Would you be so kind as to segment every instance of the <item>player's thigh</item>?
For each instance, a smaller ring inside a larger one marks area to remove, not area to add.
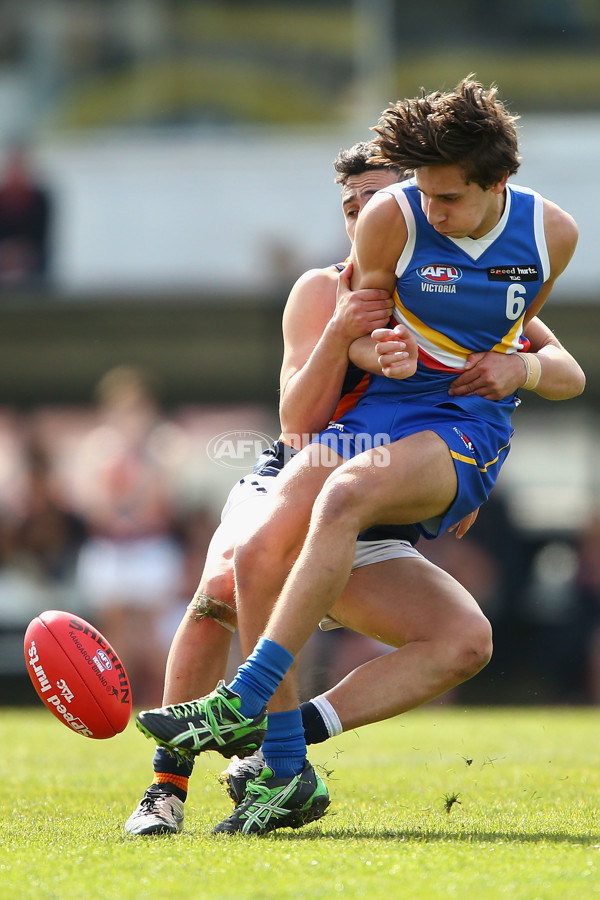
[[[276,503],[281,504],[290,503],[296,507],[300,504],[311,507],[315,499],[328,477],[345,463],[344,458],[326,446],[318,443],[314,443],[306,446],[285,465],[277,479],[276,487],[272,493]]]
[[[318,444],[311,444],[294,456],[285,466],[277,477],[275,486],[269,493],[267,510],[255,524],[253,535],[253,543],[268,541],[270,536],[282,546],[304,540],[315,501],[325,482],[334,469],[344,464],[343,458]]]
[[[230,510],[212,535],[207,551],[197,593],[206,593],[234,606],[234,549],[252,533],[263,516],[266,516],[269,505],[269,496],[257,493],[250,496],[241,503]]]
[[[409,557],[388,560],[354,569],[343,594],[328,614],[347,627],[375,638],[391,646],[401,646],[412,641],[427,641],[445,637],[461,630],[466,624],[484,618],[478,604],[469,592],[454,578],[426,559]]]
[[[358,510],[361,528],[376,524],[410,524],[444,513],[455,498],[458,484],[454,464],[447,444],[434,432],[425,430],[387,445],[363,452],[347,462],[330,476],[325,486],[323,501],[330,503],[334,517],[345,511]]]
[[[272,506],[271,495],[267,493],[255,493],[250,494],[240,503],[233,506],[223,519],[213,534],[207,552],[205,568],[217,569],[232,562],[235,546],[254,530],[260,522],[268,517]]]

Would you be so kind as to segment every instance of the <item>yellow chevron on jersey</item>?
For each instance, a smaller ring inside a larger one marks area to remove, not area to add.
[[[464,370],[466,360],[472,351],[460,345],[444,334],[427,325],[405,307],[400,298],[396,289],[393,296],[395,306],[393,317],[400,323],[405,325],[414,336],[420,349],[448,368]]]
[[[432,357],[445,366],[455,369],[463,369],[467,358],[473,351],[461,346],[446,335],[428,326],[406,308],[400,299],[396,289],[393,296],[395,307],[392,315],[400,323],[405,325],[414,336],[419,347]],[[496,352],[511,353],[519,350],[519,341],[523,331],[524,314],[502,339],[490,349]]]
[[[493,351],[507,353],[518,351],[520,346],[520,339],[523,333],[524,313],[523,315],[503,338],[501,341],[491,348]]]

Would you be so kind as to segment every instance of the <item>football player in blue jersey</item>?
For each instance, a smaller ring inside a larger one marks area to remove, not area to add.
[[[188,701],[207,691],[225,674],[231,641],[237,626],[232,553],[238,540],[254,527],[261,516],[276,474],[307,437],[321,430],[334,416],[341,397],[342,408],[350,408],[365,373],[349,363],[348,350],[354,339],[389,321],[392,305],[388,291],[353,292],[348,288],[336,299],[340,265],[310,270],[300,277],[290,292],[283,318],[284,356],[281,373],[281,438],[258,460],[253,473],[234,486],[224,506],[221,523],[211,540],[200,585],[182,620],[171,645],[165,675],[164,704]],[[154,782],[125,824],[126,832],[136,835],[175,833],[183,826],[183,806],[194,761],[179,758],[159,747],[153,756]],[[387,163],[371,164],[374,147],[364,142],[340,153],[334,164],[342,191],[342,208],[348,236],[352,242],[356,222],[363,207],[380,188],[398,181],[401,172]],[[376,597],[386,595],[382,585],[386,567],[410,555],[422,558],[410,542],[419,538],[414,529],[397,529],[393,536],[366,533],[358,551],[356,589],[359,594],[371,593],[376,607]],[[315,709],[312,716],[323,731],[323,721]]]
[[[445,515],[457,491],[457,475],[452,476],[440,446],[444,445],[451,467],[476,451],[480,435],[458,417],[456,431],[452,418],[465,396],[502,408],[504,398],[525,382],[555,398],[577,395],[583,387],[583,376],[577,366],[574,380],[565,377],[560,346],[550,341],[524,363],[513,353],[491,353],[501,341],[469,347],[466,321],[463,356],[457,340],[442,341],[442,352],[436,351],[433,327],[420,363],[433,394],[441,391],[437,379],[443,379],[446,406],[437,427],[460,448],[456,456],[449,456],[448,445],[428,423],[408,410],[409,425],[388,445],[370,450],[347,461],[330,456],[322,463],[322,443],[313,443],[298,454],[277,479],[273,512],[236,550],[240,616],[244,650],[249,651],[300,552],[262,641],[229,687],[222,686],[208,698],[141,714],[138,720],[143,731],[165,747],[196,753],[204,749],[218,749],[226,756],[253,750],[263,739],[266,723],[264,708],[295,656],[321,618],[327,614],[357,630],[373,633],[399,649],[352,674],[354,688],[343,697],[343,684],[331,693],[343,728],[356,727],[413,708],[477,672],[488,660],[491,650],[490,626],[470,594],[446,608],[442,581],[432,580],[428,594],[419,599],[411,590],[410,578],[397,582],[397,594],[387,606],[389,620],[375,626],[368,598],[351,608],[341,597],[354,561],[348,557],[348,538],[380,522],[423,522],[421,529],[428,537],[441,527],[433,518],[443,518],[445,527],[457,525],[459,518]],[[256,780],[249,782],[247,799],[215,830],[225,832],[263,832],[287,825],[296,826],[321,816],[328,802],[327,790],[306,759],[304,730],[291,679],[277,694],[264,749],[267,765]],[[367,408],[362,438],[381,432],[377,418],[368,418],[373,409],[395,407],[401,421],[411,395],[379,397],[375,379],[407,385],[415,375],[398,380],[398,362],[405,368],[406,343],[421,337],[407,313],[395,329],[374,332],[379,340],[359,339],[351,351],[355,362],[375,373],[365,394],[340,422],[345,430],[350,417]],[[465,221],[491,224],[489,190],[479,187],[485,198],[469,197],[465,204]],[[364,237],[354,256],[353,288],[364,279],[363,247],[370,246]],[[455,277],[456,265],[431,259],[433,277]],[[506,348],[516,352],[522,329],[516,328]],[[384,228],[379,235],[382,252],[392,255]],[[473,489],[465,495],[474,501],[469,512],[484,499]],[[536,374],[540,356],[544,361],[544,380],[528,377]],[[347,290],[351,267],[342,275],[340,297]],[[393,293],[394,286],[388,277],[380,289]],[[439,301],[451,292],[433,290]],[[354,445],[346,440],[346,453],[352,457]],[[306,544],[301,547],[315,506]],[[521,301],[515,290],[512,311]],[[498,375],[504,364],[511,375]],[[394,249],[401,258],[403,246]]]

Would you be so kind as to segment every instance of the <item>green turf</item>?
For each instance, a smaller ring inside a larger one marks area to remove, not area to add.
[[[213,753],[199,758],[191,784],[183,834],[158,838],[128,838],[122,826],[150,779],[152,747],[131,724],[125,733],[109,741],[91,741],[67,730],[42,708],[0,711],[3,769],[0,808],[0,898],[14,900],[152,900],[160,898],[311,900],[345,898],[431,900],[435,898],[538,900],[582,900],[600,895],[600,718],[597,709],[487,709],[432,706],[395,720],[342,736],[311,749],[310,760],[330,771],[331,812],[320,822],[296,831],[286,830],[261,838],[210,836],[211,827],[231,809],[216,777],[224,762]]]

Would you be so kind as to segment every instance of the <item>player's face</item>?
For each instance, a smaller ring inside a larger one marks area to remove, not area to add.
[[[360,175],[349,176],[342,190],[342,204],[347,234],[353,242],[356,224],[359,214],[375,193],[382,188],[397,182],[397,174],[384,169],[368,170]]]
[[[475,238],[484,236],[495,226],[501,217],[504,206],[504,190],[506,179],[485,191],[476,183],[465,183],[464,172],[461,167],[453,165],[419,167],[415,173],[415,182],[421,194],[421,206],[428,221],[436,231],[446,236],[455,238],[470,237]]]

